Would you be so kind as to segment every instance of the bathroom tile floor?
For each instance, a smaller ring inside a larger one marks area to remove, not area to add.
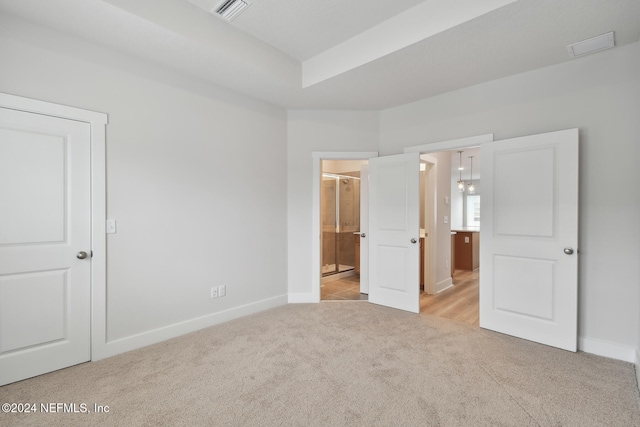
[[[367,295],[363,294],[360,294],[360,288],[359,277],[355,276],[350,276],[337,280],[323,283],[321,287],[321,300],[367,300]]]

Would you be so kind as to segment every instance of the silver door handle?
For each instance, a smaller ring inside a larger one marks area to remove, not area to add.
[[[412,238],[411,241],[411,243],[415,244],[416,242],[417,244],[417,240],[414,238]]]
[[[568,248],[564,248],[563,252],[568,255],[572,255],[574,253],[574,249],[570,247],[566,247]]]
[[[365,239],[366,235],[365,233],[361,233],[360,235],[363,239],[364,237]]]
[[[83,259],[87,258],[88,254],[86,252],[82,251],[81,251],[77,253],[76,257],[79,259]]]

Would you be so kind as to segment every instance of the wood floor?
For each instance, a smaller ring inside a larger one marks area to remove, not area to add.
[[[456,270],[453,276],[453,282],[454,286],[436,295],[430,295],[423,292],[420,293],[420,314],[429,314],[479,326],[479,271],[470,271]],[[360,294],[359,277],[352,276],[322,284],[321,291],[321,300],[367,300],[367,295]]]
[[[474,325],[479,327],[479,275],[478,271],[470,271],[456,270],[453,276],[453,280],[454,286],[436,295],[428,295],[421,291],[420,300],[420,313],[430,314]]]

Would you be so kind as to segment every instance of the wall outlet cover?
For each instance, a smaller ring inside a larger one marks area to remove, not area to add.
[[[106,222],[106,233],[109,234],[114,234],[117,232],[116,225],[116,220],[114,219],[108,219]]]

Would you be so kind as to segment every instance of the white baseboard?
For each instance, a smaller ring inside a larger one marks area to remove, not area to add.
[[[637,380],[637,384],[640,389],[640,349],[636,348],[635,351],[635,363],[634,361],[635,367],[635,371]]]
[[[435,294],[437,294],[444,291],[444,290],[448,289],[453,286],[452,277],[450,277],[436,284],[435,289]]]
[[[108,342],[97,352],[92,352],[92,360],[94,361],[153,344],[225,322],[238,318],[287,304],[287,294],[248,304],[238,307],[181,322],[167,326],[142,333]]]
[[[319,301],[318,297],[316,295],[315,297],[313,293],[289,293],[288,296],[288,303],[318,303]]]
[[[578,349],[584,352],[620,360],[636,364],[638,367],[638,351],[636,348],[589,338],[579,338],[578,345]]]

